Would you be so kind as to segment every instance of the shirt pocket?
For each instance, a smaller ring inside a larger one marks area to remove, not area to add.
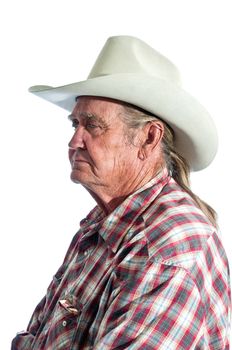
[[[52,280],[47,289],[46,295],[46,299],[44,308],[45,312],[42,314],[41,315],[41,323],[45,316],[45,318],[47,318],[49,313],[52,312],[52,311],[56,304],[56,301],[54,297],[56,297],[59,293],[58,289],[59,289],[60,286],[67,267],[65,266],[67,265],[61,265],[61,266],[53,277]]]
[[[57,304],[48,326],[46,344],[45,348],[46,348],[52,345],[54,349],[70,349],[77,330],[80,317],[82,310],[82,304],[78,303],[77,298],[73,295],[66,295],[64,299],[60,299]]]

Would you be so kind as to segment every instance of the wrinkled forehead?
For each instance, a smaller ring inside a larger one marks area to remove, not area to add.
[[[123,105],[118,101],[106,98],[100,97],[85,96],[81,96],[76,99],[76,104],[72,113],[73,115],[78,116],[99,116],[102,118],[113,118],[111,117],[116,116],[122,111]]]

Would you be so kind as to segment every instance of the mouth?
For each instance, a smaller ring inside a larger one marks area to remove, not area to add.
[[[83,158],[73,158],[72,161],[74,163],[84,162],[88,163],[87,159]]]
[[[73,159],[71,162],[72,168],[74,169],[78,167],[80,165],[86,163],[88,164],[88,161],[84,159]]]
[[[72,170],[77,169],[84,167],[86,163],[87,164],[91,166],[92,162],[90,157],[87,151],[83,150],[75,150],[69,149],[69,159]]]

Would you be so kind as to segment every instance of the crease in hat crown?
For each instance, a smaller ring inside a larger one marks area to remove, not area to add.
[[[86,80],[81,81],[58,87],[43,85],[32,86],[28,91],[71,112],[76,104],[76,98],[82,96],[93,96],[109,98],[129,103],[148,111],[164,121],[173,129],[175,136],[175,148],[189,163],[191,170],[195,171],[203,169],[211,163],[217,153],[218,143],[217,131],[211,116],[201,103],[181,87],[180,73],[175,65],[168,59],[140,39],[130,36],[113,36],[108,39],[99,54]]]
[[[135,37],[129,36],[113,36],[107,40],[98,57],[88,77],[88,79],[106,75],[128,73],[145,74],[169,81],[170,82],[177,85],[181,85],[181,79],[180,74],[176,66],[168,59],[143,41]]]

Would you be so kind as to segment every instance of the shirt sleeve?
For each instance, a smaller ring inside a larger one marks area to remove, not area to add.
[[[12,341],[11,348],[11,350],[30,350],[34,340],[36,334],[39,328],[41,323],[40,322],[46,299],[46,297],[44,297],[41,301],[36,307],[33,313],[29,323],[26,331],[19,332],[16,336]]]
[[[200,294],[197,287],[189,274],[182,268],[161,264],[151,264],[145,267],[144,272],[132,273],[122,282],[121,287],[114,290],[111,297],[110,304],[106,312],[100,327],[93,349],[98,350],[128,349],[133,350],[137,349],[150,350],[158,349],[161,350],[172,350],[176,349],[181,350],[195,349],[196,344],[201,340],[204,321],[204,308],[201,302]]]

